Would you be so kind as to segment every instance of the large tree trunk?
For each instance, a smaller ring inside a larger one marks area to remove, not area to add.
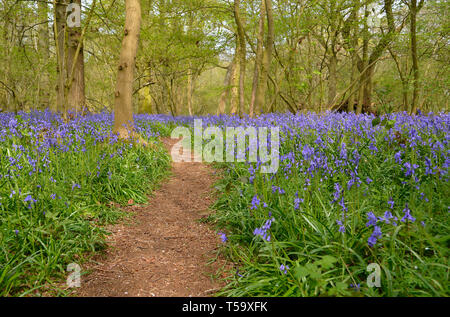
[[[260,15],[258,31],[257,38],[257,45],[255,61],[254,74],[252,88],[251,103],[250,101],[249,114],[253,118],[255,110],[259,109],[259,105],[256,102],[256,98],[258,91],[258,87],[260,84],[261,69],[263,60],[263,46],[265,25],[266,9],[265,0],[261,0],[260,9]]]
[[[138,48],[141,20],[141,11],[140,0],[125,0],[126,9],[126,13],[124,33],[121,50],[115,93],[115,104],[114,109],[115,115],[114,132],[119,134],[119,138],[128,138],[130,132],[132,132],[134,123],[133,118],[133,107],[132,103],[133,83],[135,63]]]
[[[245,102],[245,78],[246,56],[246,46],[244,30],[242,19],[240,13],[240,0],[234,0],[234,13],[235,19],[237,26],[237,33],[239,49],[238,59],[239,69],[239,104],[238,113],[241,118],[244,112]]]
[[[57,59],[57,75],[56,98],[56,110],[64,113],[66,109],[65,104],[65,84],[67,73],[65,47],[66,21],[66,10],[67,4],[66,0],[56,0],[55,7],[54,6],[55,14],[54,33],[56,49]]]
[[[67,28],[68,32],[67,55],[68,82],[66,86],[67,110],[72,111],[76,113],[83,112],[85,107],[85,88],[84,65],[84,61],[83,44],[81,26],[79,27]],[[81,0],[75,0],[72,2],[77,4],[81,7]]]

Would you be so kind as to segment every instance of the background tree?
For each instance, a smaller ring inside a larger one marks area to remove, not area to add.
[[[119,134],[119,138],[127,138],[134,129],[133,124],[133,86],[135,63],[138,48],[141,22],[141,11],[140,0],[126,0],[126,14],[122,45],[119,62],[115,94],[115,99],[114,112],[115,116],[114,127],[114,132]]]
[[[135,77],[132,83],[132,110],[136,113],[161,113],[179,115],[238,112],[243,99],[242,113],[315,111],[333,110],[362,112],[411,110],[436,111],[448,108],[449,65],[448,32],[449,1],[433,0],[334,0],[257,0],[239,1],[239,16],[243,22],[244,42],[239,38],[239,31],[234,12],[234,0],[142,0],[141,48],[136,55]],[[66,7],[70,0],[32,1],[2,0],[0,4],[0,87],[0,109],[13,111],[51,108],[52,112],[81,108],[94,112],[114,110],[115,96],[111,93],[116,87],[117,61],[120,57],[123,27],[125,20],[125,3],[112,0],[100,0],[82,3],[82,27],[74,33],[66,27]],[[72,68],[68,60],[78,48],[83,58],[76,58],[74,77],[78,74],[79,62],[84,61],[84,103],[81,92],[73,95],[74,104],[68,99],[79,85],[68,79]],[[245,56],[245,68],[241,67],[241,56]],[[266,9],[268,1],[272,8],[272,14]],[[245,49],[240,51],[243,42]]]

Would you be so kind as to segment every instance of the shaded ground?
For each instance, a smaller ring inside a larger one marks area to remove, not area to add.
[[[198,219],[207,216],[209,207],[213,200],[211,187],[215,179],[211,168],[201,163],[172,163],[172,175],[152,196],[147,205],[127,207],[135,214],[130,223],[116,225],[108,228],[113,234],[107,239],[110,246],[104,255],[96,257],[97,264],[91,264],[82,270],[90,269],[93,273],[82,276],[81,287],[76,291],[75,296],[177,296],[181,297],[194,296],[209,296],[222,287],[223,283],[211,277],[226,263],[221,259],[209,265],[211,259],[216,257],[217,249],[221,242],[219,236],[206,224],[198,223]],[[169,151],[175,140],[163,139]]]

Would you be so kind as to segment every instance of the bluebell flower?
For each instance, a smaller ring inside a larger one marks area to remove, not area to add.
[[[281,264],[279,268],[282,273],[286,275],[288,270],[290,269],[288,265]]]
[[[403,209],[404,214],[405,214],[401,220],[401,221],[405,223],[408,220],[412,222],[415,222],[416,219],[415,218],[411,216],[410,211],[410,210],[407,203],[406,204],[404,211]]]
[[[260,201],[257,195],[255,194],[252,199],[252,203],[251,201],[252,204],[251,209],[257,209],[259,204],[260,204]]]
[[[253,233],[256,236],[261,236],[265,241],[270,242],[271,238],[269,234],[268,236],[268,230],[270,230],[272,223],[276,220],[272,217],[273,218],[268,219],[261,228],[256,228]]]
[[[228,241],[228,239],[225,233],[221,232],[217,233],[219,234],[222,242],[224,243]]]
[[[390,207],[390,209],[393,209],[394,205],[394,201],[393,201],[392,197],[391,197],[388,202],[388,203]]]
[[[346,232],[345,227],[342,221],[340,220],[336,220],[336,222],[339,226],[339,227],[338,231],[342,233],[345,233]]]
[[[355,291],[359,292],[360,290],[360,283],[359,283],[355,285],[353,284],[348,285],[351,287],[349,288],[353,288]]]
[[[382,234],[381,230],[379,226],[374,226],[374,230],[372,234],[369,238],[368,240],[368,244],[371,248],[372,247],[376,244],[378,239],[382,236]]]
[[[38,201],[34,199],[32,199],[34,198],[30,195],[26,195],[28,196],[24,199],[24,202],[29,202],[33,203]]]
[[[375,216],[373,212],[369,212],[368,214],[367,212],[367,216],[369,220],[366,224],[366,227],[373,226],[375,226],[377,224],[378,220],[376,216]]]

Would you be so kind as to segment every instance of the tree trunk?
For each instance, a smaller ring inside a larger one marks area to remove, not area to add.
[[[133,111],[132,99],[135,62],[138,48],[140,31],[141,17],[141,11],[140,0],[125,0],[126,10],[124,36],[122,42],[115,93],[115,102],[114,109],[115,115],[114,132],[119,134],[119,138],[127,138],[132,131],[134,123],[132,109]]]
[[[417,0],[411,0],[410,5],[410,30],[411,52],[412,63],[413,81],[413,95],[411,103],[411,114],[415,114],[417,111],[417,106],[419,94],[419,70],[417,52],[417,46],[416,27],[417,11],[418,13],[417,6]]]
[[[226,102],[228,98],[230,90],[231,82],[232,78],[232,74],[235,62],[235,58],[233,60],[228,67],[224,81],[224,90],[221,95],[217,114],[224,114],[226,109]]]
[[[55,13],[54,33],[57,59],[57,75],[56,98],[56,110],[60,112],[65,112],[66,108],[64,103],[65,101],[65,83],[67,75],[66,58],[65,48],[66,28],[66,10],[67,4],[66,0],[56,0],[54,9]]]
[[[350,90],[350,95],[348,99],[347,111],[348,113],[353,112],[354,112],[354,107],[356,99],[357,94],[353,86]],[[352,51],[352,62],[351,77],[350,82],[352,86],[356,78],[358,71],[357,66],[357,62],[356,53]]]
[[[335,102],[337,91],[337,58],[336,53],[332,52],[329,63],[328,68],[329,68],[328,91],[328,106],[331,107],[335,104]],[[333,47],[332,50],[334,50]]]
[[[253,118],[255,110],[259,109],[259,105],[256,102],[256,97],[259,89],[258,88],[260,84],[261,69],[263,60],[263,46],[265,25],[266,9],[265,0],[261,0],[260,11],[260,15],[258,31],[257,40],[257,47],[255,60],[254,75],[252,87],[252,92],[250,105],[249,110],[249,116]]]
[[[240,13],[240,0],[234,0],[234,13],[235,19],[237,26],[237,34],[239,49],[238,59],[239,69],[239,102],[238,114],[241,118],[244,112],[245,102],[245,86],[244,88],[245,80],[246,54],[246,46],[244,30],[243,24]]]
[[[38,34],[39,32],[39,51],[41,52],[40,57],[43,62],[42,64],[45,65],[48,63],[50,56],[49,32],[48,25],[48,13],[49,11],[47,2],[38,1],[38,11],[39,21],[43,23],[39,25]],[[41,108],[47,109],[50,105],[49,101],[50,97],[50,81],[48,71],[49,70],[45,67],[41,70],[40,79],[39,99],[38,103]],[[56,110],[54,105],[51,110]]]
[[[188,69],[187,80],[187,102],[188,112],[191,117],[193,114],[192,107],[192,103],[193,87],[192,72],[191,68]]]
[[[265,50],[263,56],[263,60],[262,64],[261,71],[260,81],[258,85],[258,90],[256,96],[256,104],[258,107],[258,113],[264,113],[265,109],[265,104],[268,76],[271,64],[272,59],[272,55],[274,40],[274,30],[273,17],[272,0],[265,0],[266,8],[266,12],[268,24],[268,32],[266,40],[266,45]]]
[[[235,63],[234,61],[231,78],[232,87],[231,85],[231,99],[230,106],[231,104],[230,114],[235,114],[237,111],[238,106],[239,102],[239,75],[238,77],[240,65],[238,56],[240,55],[240,49],[238,40],[236,35]]]
[[[66,92],[67,104],[66,108],[68,111],[72,111],[76,113],[83,112],[85,107],[85,87],[84,64],[83,41],[81,37],[81,27],[67,27],[68,34],[67,51],[67,56],[68,82],[66,86]],[[77,4],[81,7],[81,0],[75,0],[72,2]]]
[[[396,31],[395,26],[394,18],[392,8],[393,0],[384,0],[384,12],[385,10],[388,26],[388,32],[385,34],[383,36],[373,50],[367,63],[368,68],[365,74],[364,87],[364,95],[363,100],[365,109],[371,109],[372,91],[372,80],[376,64],[388,45],[391,43]]]
[[[373,89],[372,81],[375,67],[373,64],[372,66],[368,66],[368,68],[365,73],[364,77],[363,96],[363,100],[362,105],[364,110],[366,111],[371,108],[372,96],[372,87]]]

